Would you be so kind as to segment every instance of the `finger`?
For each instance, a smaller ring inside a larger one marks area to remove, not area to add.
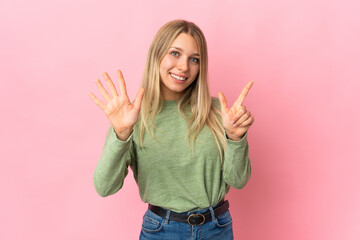
[[[253,84],[253,82],[254,81],[250,80],[243,89],[240,94],[238,98],[233,105],[232,109],[234,106],[236,111],[239,105],[240,106],[241,106],[243,101],[247,95],[249,91]]]
[[[124,94],[125,95],[127,94],[126,87],[126,86],[122,72],[119,70],[117,70],[117,74],[119,83],[120,90],[120,94]]]
[[[140,88],[137,93],[134,103],[134,107],[137,109],[140,109],[142,100],[143,98],[144,93],[145,89],[144,88]]]
[[[98,106],[104,111],[106,107],[106,105],[99,100],[91,91],[89,94],[90,97],[97,106]]]
[[[110,91],[112,95],[112,97],[118,96],[116,89],[110,77],[109,77],[108,73],[105,72],[104,71],[103,76],[105,79]]]
[[[98,88],[101,94],[108,103],[111,99],[111,97],[106,90],[99,79],[95,79],[97,80],[95,81]]]
[[[221,112],[224,113],[228,112],[229,109],[228,108],[227,102],[225,97],[223,93],[221,92],[218,93],[220,103],[221,105]]]
[[[247,113],[244,113],[238,121],[235,122],[236,126],[240,126],[241,124],[241,127],[243,123],[251,117],[251,113],[249,112],[245,112]]]
[[[254,120],[254,116],[251,115],[250,117],[241,124],[241,127],[245,127],[253,124],[253,123],[255,119]]]
[[[235,113],[235,115],[232,119],[231,123],[233,124],[237,122],[246,112],[246,107],[244,106],[240,106],[239,110]]]

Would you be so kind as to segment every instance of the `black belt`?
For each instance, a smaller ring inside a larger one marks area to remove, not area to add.
[[[169,220],[172,221],[187,223],[191,225],[200,225],[212,219],[210,210],[207,211],[203,213],[195,214],[188,215],[174,212],[170,212]],[[215,218],[219,216],[227,211],[229,207],[229,203],[228,200],[224,201],[223,199],[217,206],[213,208],[215,216]],[[149,209],[154,213],[159,216],[163,218],[165,218],[167,214],[167,210],[163,208],[149,204]]]

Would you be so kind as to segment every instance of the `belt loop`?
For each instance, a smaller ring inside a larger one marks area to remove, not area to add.
[[[213,208],[214,207],[209,207],[210,213],[211,211],[212,221],[215,221],[215,214]]]
[[[165,224],[168,224],[170,215],[170,210],[167,210],[167,211],[165,219]]]

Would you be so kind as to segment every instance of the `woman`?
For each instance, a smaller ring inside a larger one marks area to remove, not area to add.
[[[233,106],[229,109],[223,94],[219,92],[219,99],[210,96],[207,81],[207,48],[205,38],[199,27],[192,23],[182,20],[174,20],[164,25],[155,36],[149,50],[144,72],[142,86],[139,90],[133,103],[128,98],[124,79],[120,69],[117,73],[119,82],[120,94],[118,94],[114,85],[108,74],[104,72],[104,77],[110,92],[106,91],[100,80],[95,81],[107,104],[102,103],[94,94],[90,93],[92,100],[103,110],[110,121],[111,126],[108,132],[103,151],[94,173],[94,182],[97,192],[103,197],[116,193],[122,186],[130,165],[142,200],[150,205],[144,216],[140,239],[233,239],[232,220],[228,209],[229,203],[223,199],[231,186],[238,189],[243,188],[249,180],[251,169],[248,153],[247,131],[255,119],[242,103],[253,82],[248,83]]]

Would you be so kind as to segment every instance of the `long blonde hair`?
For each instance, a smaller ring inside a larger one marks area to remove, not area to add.
[[[155,115],[160,112],[163,106],[163,101],[160,89],[160,73],[159,69],[160,63],[170,47],[170,46],[180,33],[186,33],[192,36],[196,41],[200,51],[199,72],[197,78],[184,92],[178,99],[178,108],[179,112],[184,118],[188,120],[187,135],[188,143],[191,137],[194,143],[198,134],[205,124],[209,127],[213,134],[217,144],[222,161],[223,149],[225,145],[224,129],[219,119],[220,112],[212,103],[207,81],[208,75],[208,64],[207,45],[204,35],[198,26],[191,22],[183,20],[173,20],[161,27],[155,36],[149,49],[144,70],[142,85],[145,89],[145,93],[143,98],[140,115],[141,117],[139,136],[141,147],[143,144],[143,137],[146,130],[156,140],[154,132],[155,127],[154,122]],[[186,108],[190,104],[191,116],[185,114]]]

